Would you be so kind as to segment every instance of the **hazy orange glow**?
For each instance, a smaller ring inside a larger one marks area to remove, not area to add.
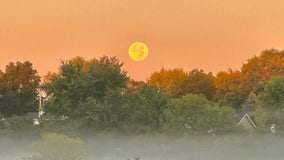
[[[49,0],[45,1],[31,0],[7,0],[0,3],[0,68],[4,68],[9,61],[17,61],[30,60],[42,76],[50,70],[55,71],[60,64],[60,59],[69,59],[78,55],[88,58],[105,55],[116,56],[124,63],[124,69],[128,71],[130,76],[138,80],[145,80],[151,73],[164,67],[169,68],[181,67],[187,70],[198,68],[215,72],[229,68],[238,68],[249,58],[265,49],[274,47],[280,49],[284,48],[284,0],[218,0],[214,1],[210,0],[120,0]],[[146,60],[138,63],[131,60],[128,55],[128,46],[135,41],[144,41],[151,49],[151,53]]]

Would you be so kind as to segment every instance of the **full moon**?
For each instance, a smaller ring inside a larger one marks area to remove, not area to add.
[[[148,49],[147,45],[141,42],[135,42],[129,47],[129,51],[128,52],[131,59],[135,61],[143,61],[148,55],[149,50]]]

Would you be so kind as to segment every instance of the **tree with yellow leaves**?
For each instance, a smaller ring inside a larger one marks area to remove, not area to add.
[[[155,72],[147,79],[147,84],[156,88],[162,91],[163,91],[170,96],[176,97],[175,96],[181,91],[178,91],[182,88],[180,87],[184,81],[188,79],[188,73],[187,73],[182,69],[178,68],[174,69],[170,69],[168,70],[164,68],[157,72]]]

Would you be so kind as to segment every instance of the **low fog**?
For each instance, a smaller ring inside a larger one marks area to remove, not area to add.
[[[179,138],[175,137],[147,137],[143,136],[127,137],[101,136],[90,138],[83,138],[87,149],[88,157],[91,160],[171,160],[229,160],[227,159],[234,160],[282,160],[284,156],[282,149],[284,146],[284,139],[271,136],[249,136],[207,136]],[[30,149],[33,143],[38,140],[27,138],[0,138],[0,160],[21,160],[29,155]]]

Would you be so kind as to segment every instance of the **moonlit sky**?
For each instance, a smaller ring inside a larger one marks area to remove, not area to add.
[[[41,75],[45,75],[48,71],[56,71],[60,64],[60,59],[69,59],[75,56],[82,56],[87,58],[98,57],[103,55],[116,56],[124,63],[124,70],[128,71],[130,76],[137,80],[145,80],[153,72],[159,70],[163,67],[168,68],[175,68],[179,67],[189,70],[198,68],[216,73],[227,68],[239,69],[246,60],[254,55],[258,55],[262,50],[271,48],[284,49],[284,0],[177,0],[47,0],[43,1],[37,0],[0,0],[0,68],[4,69],[9,62],[30,60]],[[148,46],[150,51],[147,60],[140,62],[134,62],[128,56],[128,48],[131,43],[136,41],[144,41]]]

